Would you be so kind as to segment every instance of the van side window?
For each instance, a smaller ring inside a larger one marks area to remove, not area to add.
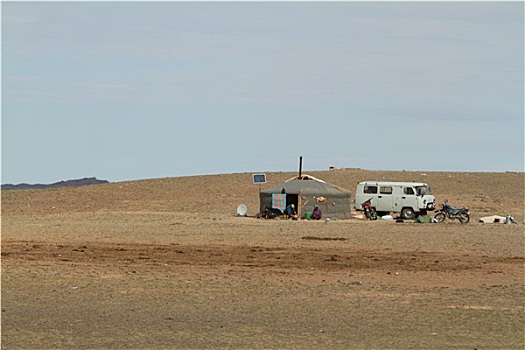
[[[404,194],[413,195],[415,194],[414,189],[411,187],[405,187],[404,190]]]
[[[377,192],[377,186],[365,186],[363,192],[369,194],[376,194]]]
[[[392,187],[380,187],[380,193],[383,194],[392,194],[393,190],[392,191]]]
[[[427,186],[416,186],[417,194],[420,195],[430,195],[431,193],[430,188]]]

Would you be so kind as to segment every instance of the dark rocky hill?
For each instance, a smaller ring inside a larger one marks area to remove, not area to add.
[[[50,184],[27,184],[25,183],[13,185],[14,184],[5,184],[1,185],[1,190],[13,190],[36,189],[46,189],[51,188],[72,187],[101,184],[109,183],[109,181],[96,179],[94,176],[89,178],[77,179],[72,180],[62,181]]]

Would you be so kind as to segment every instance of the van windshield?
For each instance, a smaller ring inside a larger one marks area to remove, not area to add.
[[[427,186],[416,186],[417,195],[430,195],[432,194],[430,188]]]

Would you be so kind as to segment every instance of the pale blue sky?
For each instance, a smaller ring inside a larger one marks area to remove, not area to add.
[[[325,170],[329,167],[429,171],[524,171],[524,2],[434,2],[336,2],[324,3],[184,2],[86,2],[16,3],[2,2],[2,183],[46,183],[92,176],[112,181],[208,174],[297,170],[299,156],[303,156],[303,171]]]

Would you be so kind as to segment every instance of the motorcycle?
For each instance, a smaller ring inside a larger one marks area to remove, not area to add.
[[[377,214],[376,209],[371,203],[372,198],[370,198],[362,204],[362,205],[366,218],[370,220],[377,220]]]
[[[469,209],[464,207],[458,208],[453,207],[449,205],[447,201],[440,205],[442,206],[434,216],[434,221],[439,223],[444,221],[448,216],[448,219],[453,220],[458,219],[461,223],[465,224],[469,222],[470,216]]]

